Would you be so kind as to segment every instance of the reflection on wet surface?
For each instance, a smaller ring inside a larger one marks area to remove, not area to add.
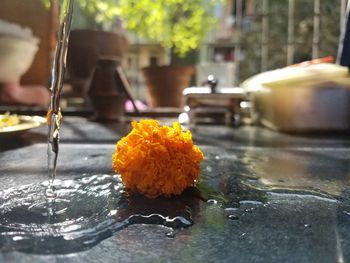
[[[299,192],[309,192],[313,194],[325,195],[329,197],[339,197],[346,188],[350,177],[350,155],[347,150],[313,149],[314,150],[286,149],[283,150],[271,148],[254,148],[240,149],[233,150],[230,155],[229,150],[223,150],[221,155],[214,153],[206,156],[208,161],[202,172],[205,173],[212,170],[219,170],[214,166],[220,166],[220,172],[224,171],[229,178],[224,179],[229,180],[234,176],[240,178],[242,183],[250,187],[266,191],[270,191],[287,190]]]
[[[167,246],[167,240],[175,240],[167,255],[169,259],[180,261],[191,255],[196,251],[201,251],[198,258],[210,260],[222,256],[234,257],[240,262],[254,262],[254,256],[283,262],[290,253],[290,247],[294,247],[295,261],[318,262],[334,262],[339,256],[349,260],[350,242],[349,230],[350,224],[350,196],[348,188],[350,149],[296,148],[281,149],[269,148],[226,148],[207,146],[201,147],[206,156],[202,166],[202,174],[196,188],[190,189],[179,197],[150,200],[140,196],[125,194],[116,177],[109,175],[98,177],[91,177],[88,170],[109,174],[110,161],[109,156],[114,149],[113,145],[96,145],[90,146],[62,145],[62,153],[57,177],[63,181],[62,196],[49,212],[42,196],[38,194],[43,187],[36,183],[18,189],[18,184],[9,192],[5,190],[0,193],[1,217],[1,228],[0,243],[2,251],[16,250],[39,254],[66,253],[81,251],[92,247],[92,253],[98,243],[109,244],[114,252],[116,244],[127,251],[140,242],[154,242],[153,238],[160,239],[155,230],[149,231],[148,224],[161,227],[164,240],[157,247]],[[16,150],[0,158],[4,164],[0,178],[5,182],[10,182],[14,175],[20,181],[25,177],[45,178],[45,173],[36,157],[31,155],[34,150],[39,152],[46,147],[37,145]],[[32,169],[27,175],[19,173],[11,174],[19,159],[27,161]],[[133,242],[120,244],[116,241],[131,233],[135,227],[141,232],[133,238]],[[87,174],[82,178],[76,177],[76,171]],[[20,156],[12,160],[10,155],[16,156],[21,151]],[[134,251],[133,256],[137,256],[138,252]],[[33,202],[40,204],[33,207]],[[115,240],[113,244],[107,240]],[[209,250],[212,254],[204,254]]]
[[[189,188],[179,197],[150,199],[137,195],[129,195],[124,192],[123,186],[118,176],[97,175],[73,180],[56,180],[53,186],[55,187],[56,198],[47,198],[44,194],[49,181],[38,184],[34,184],[17,188],[13,188],[0,192],[0,245],[2,251],[20,250],[24,252],[44,254],[70,253],[88,249],[118,231],[132,224],[151,224],[162,225],[171,229],[167,235],[168,237],[174,229],[190,227],[193,223],[191,215],[199,213],[199,194],[197,189]]]

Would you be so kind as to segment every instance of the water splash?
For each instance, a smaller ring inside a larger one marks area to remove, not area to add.
[[[166,198],[148,199],[139,195],[129,195],[125,193],[119,176],[101,175],[96,175],[73,180],[55,180],[53,185],[55,188],[56,198],[49,202],[45,195],[45,190],[50,183],[48,180],[40,184],[34,184],[6,190],[0,192],[0,251],[11,251],[15,250],[24,252],[44,254],[63,253],[70,253],[85,250],[90,248],[114,233],[132,224],[153,224],[166,226],[172,229],[189,227],[193,224],[192,215],[198,213],[199,200],[194,189],[189,189],[177,198]]]

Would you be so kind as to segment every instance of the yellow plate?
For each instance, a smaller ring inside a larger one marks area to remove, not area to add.
[[[17,115],[19,122],[18,124],[2,127],[0,129],[0,135],[11,135],[27,131],[31,129],[36,128],[46,123],[46,119],[42,117],[38,116],[33,116]],[[0,119],[3,115],[0,114]]]

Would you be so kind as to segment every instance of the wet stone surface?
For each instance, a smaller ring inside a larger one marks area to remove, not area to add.
[[[39,206],[32,210],[26,208],[30,194],[39,192],[39,184],[48,179],[46,161],[46,144],[41,141],[40,136],[35,137],[35,143],[31,143],[29,133],[22,137],[23,143],[0,142],[1,149],[0,154],[0,262],[184,262],[346,262],[350,260],[350,208],[349,169],[350,151],[348,138],[327,137],[322,139],[278,134],[257,128],[237,130],[207,126],[195,132],[194,137],[206,155],[201,167],[202,173],[196,188],[190,189],[182,196],[169,199],[148,200],[142,197],[125,195],[123,187],[116,184],[110,187],[112,181],[118,182],[110,167],[114,144],[105,140],[114,133],[110,130],[101,143],[85,141],[76,134],[67,132],[62,141],[58,163],[57,179],[61,180],[62,197],[76,196],[76,199],[50,210],[54,217],[45,216],[47,206]],[[44,227],[44,242],[34,236],[35,229],[27,226]],[[91,132],[95,125],[101,136],[103,128],[89,122]],[[28,237],[31,242],[18,243],[22,237]],[[14,197],[20,197],[19,192],[25,197],[14,202]],[[117,131],[114,137],[122,136],[123,132]],[[11,226],[16,233],[8,234]],[[128,222],[119,228],[121,222]],[[21,206],[22,210],[12,209]]]

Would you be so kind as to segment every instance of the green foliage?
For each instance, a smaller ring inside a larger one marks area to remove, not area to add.
[[[83,17],[86,22],[91,28],[98,29],[102,29],[107,30],[112,26],[117,15],[117,6],[118,0],[75,0],[75,14],[78,13],[82,17]],[[42,0],[45,6],[49,9],[51,2],[51,0]],[[52,1],[56,2],[65,3],[61,0],[54,0]]]
[[[50,0],[42,0],[42,2],[46,8],[50,8],[50,4],[51,4]]]
[[[101,28],[104,29],[112,24],[117,15],[117,0],[93,0],[95,1],[87,0],[78,0],[79,5],[81,10],[85,16],[90,16],[97,25],[100,25]]]
[[[123,19],[126,28],[139,36],[159,43],[166,48],[174,48],[176,53],[182,56],[193,50],[197,49],[202,42],[207,32],[211,30],[215,24],[216,20],[212,13],[215,5],[222,0],[139,0],[135,1],[127,0],[118,0],[118,14]]]
[[[178,55],[183,56],[193,50],[197,49],[202,42],[207,33],[212,29],[215,24],[217,19],[213,16],[213,10],[216,4],[226,0],[133,0],[75,0],[76,4],[75,13],[73,17],[73,24],[82,17],[86,24],[93,28],[106,30],[113,26],[114,21],[117,16],[123,19],[126,28],[139,36],[159,43],[166,48],[173,48]],[[51,0],[42,0],[45,5],[49,8]],[[63,1],[61,0],[52,0],[55,1]]]

